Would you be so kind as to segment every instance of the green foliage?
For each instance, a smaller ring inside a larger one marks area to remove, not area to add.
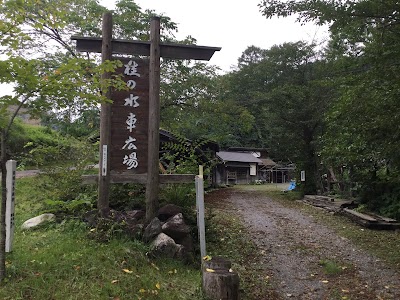
[[[55,164],[63,165],[76,155],[80,151],[84,148],[88,148],[84,151],[93,151],[94,148],[90,149],[92,146],[79,141],[71,137],[62,136],[58,132],[42,126],[24,124],[18,118],[11,127],[9,138],[9,145],[7,149],[7,154],[14,159],[17,160],[19,168],[29,167],[38,168]]]
[[[107,243],[116,238],[121,238],[125,237],[124,233],[126,229],[126,223],[122,222],[118,222],[112,218],[103,218],[99,217],[96,221],[96,226],[90,230],[88,234],[88,238],[92,239],[98,242]]]
[[[330,275],[336,275],[340,274],[343,270],[341,266],[337,263],[333,261],[329,260],[320,260],[319,265],[323,267],[323,270],[325,274]]]
[[[160,194],[160,199],[163,203],[168,204],[174,204],[179,206],[183,208],[189,208],[189,209],[194,207],[196,203],[196,195],[195,188],[193,184],[169,184],[161,189]]]
[[[82,194],[77,197],[79,199],[74,199],[70,201],[52,200],[45,200],[46,212],[58,214],[76,215],[89,210],[93,208],[94,203],[93,202],[93,197],[91,200],[86,194]]]
[[[108,243],[100,243],[87,238],[88,229],[85,224],[79,221],[71,220],[66,222],[39,229],[24,235],[17,229],[14,242],[14,251],[7,256],[7,275],[6,282],[0,291],[0,298],[5,300],[30,298],[35,299],[46,299],[50,297],[54,299],[106,299],[110,298],[131,299],[137,299],[145,295],[146,299],[202,299],[198,290],[201,277],[198,270],[173,260],[162,260],[152,261],[146,256],[147,246],[137,241],[113,237]],[[75,289],[72,296],[71,292],[71,286]],[[160,290],[155,286],[160,283]],[[128,271],[133,273],[127,273],[124,269]]]
[[[275,160],[282,161],[292,160],[298,168],[306,171],[309,175],[305,188],[307,193],[314,193],[317,188],[317,167],[319,163],[317,155],[317,141],[324,125],[324,114],[328,108],[334,93],[330,93],[331,87],[325,83],[329,75],[328,66],[322,59],[314,45],[309,45],[303,42],[297,42],[274,46],[267,50],[260,49],[253,46],[246,49],[239,61],[239,68],[225,77],[224,82],[225,92],[222,96],[245,108],[254,119],[250,132],[239,138],[241,146],[260,147],[268,147],[269,153]]]
[[[110,207],[117,210],[123,210],[144,209],[145,207],[145,186],[138,184],[112,184],[110,188]]]
[[[321,82],[332,91],[330,104],[324,112],[324,127],[315,144],[318,153],[321,173],[328,169],[332,170],[338,179],[353,187],[352,193],[362,201],[370,209],[392,216],[398,216],[399,193],[396,187],[399,181],[400,157],[398,153],[400,132],[398,126],[393,126],[400,117],[400,112],[398,102],[400,87],[398,60],[400,56],[400,33],[398,4],[394,1],[332,1],[324,0],[310,1],[304,0],[294,1],[263,0],[259,6],[265,17],[297,15],[299,22],[312,22],[329,25],[330,39],[324,52],[324,60],[330,68],[329,76]]]
[[[72,136],[79,139],[91,138],[91,137],[99,135],[100,121],[100,111],[98,107],[94,107],[92,108],[85,108],[81,111],[75,112],[68,110],[61,112],[55,113],[49,112],[42,116],[41,120],[41,124],[59,132],[63,135]]]
[[[209,174],[216,162],[214,157],[211,157],[212,150],[210,145],[211,141],[204,139],[195,141],[191,141],[179,135],[174,135],[171,141],[164,142],[162,145],[163,154],[160,160],[164,168],[167,173],[182,174],[197,174],[199,169],[199,165],[203,165],[204,174]]]
[[[42,190],[42,194],[38,197],[43,201],[43,210],[54,212],[61,212],[65,214],[69,214],[78,215],[90,209],[94,204],[97,198],[97,193],[96,186],[92,185],[82,185],[82,176],[90,170],[89,166],[92,160],[92,153],[91,144],[88,147],[82,146],[76,148],[74,152],[70,153],[74,159],[65,163],[63,166],[53,166],[48,168],[44,174],[39,175],[37,182],[37,186]]]

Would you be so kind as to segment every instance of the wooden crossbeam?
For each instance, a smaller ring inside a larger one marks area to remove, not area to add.
[[[147,178],[147,174],[112,174],[110,177],[110,183],[135,183],[146,184]],[[160,184],[175,183],[193,183],[195,179],[195,174],[159,174],[159,180]],[[99,175],[83,175],[82,180],[84,184],[94,184],[98,183]]]
[[[165,43],[160,43],[160,56],[164,58],[177,59],[181,59],[210,60],[214,53],[221,50],[221,47],[213,47],[192,45]],[[113,54],[124,54],[137,55],[150,56],[150,41],[112,39],[112,50]],[[102,38],[73,36],[70,38],[76,41],[76,47],[79,52],[90,52],[101,53]]]

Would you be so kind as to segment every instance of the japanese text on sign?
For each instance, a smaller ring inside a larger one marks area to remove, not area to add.
[[[122,146],[122,150],[127,150],[131,153],[124,155],[123,162],[122,162],[128,170],[137,168],[139,164],[137,156],[137,146],[135,145],[136,139],[130,135],[126,141],[124,145]],[[124,106],[135,108],[140,106],[139,101],[139,96],[134,94],[134,90],[136,86],[136,81],[132,79],[127,80],[127,85],[130,91],[129,97],[125,99]],[[135,61],[131,60],[125,65],[124,75],[132,77],[141,77],[137,69],[138,65]],[[130,112],[127,117],[126,122],[127,126],[126,128],[129,134],[135,133],[136,124],[137,120],[136,115],[132,112]]]

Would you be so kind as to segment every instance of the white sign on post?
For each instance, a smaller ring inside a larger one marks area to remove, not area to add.
[[[107,174],[107,164],[108,150],[107,145],[103,145],[102,152],[102,176],[106,176]]]
[[[301,171],[301,182],[305,182],[306,178],[305,180],[305,171]]]
[[[12,160],[8,160],[6,164],[6,170],[7,174],[6,183],[7,194],[6,205],[6,239],[5,252],[12,252],[12,245],[14,232],[15,222],[14,216],[15,206],[15,183],[16,165],[16,161]]]

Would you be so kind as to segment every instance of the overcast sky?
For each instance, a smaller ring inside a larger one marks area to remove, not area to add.
[[[248,0],[244,1],[224,0],[134,0],[143,9],[150,9],[170,17],[172,21],[178,24],[178,32],[177,39],[183,39],[189,35],[197,39],[197,44],[204,46],[222,47],[221,51],[215,53],[210,62],[220,67],[225,71],[229,71],[231,66],[237,64],[237,60],[245,49],[249,46],[254,45],[264,49],[267,49],[274,45],[286,42],[303,40],[307,41],[320,40],[326,36],[326,31],[318,26],[311,24],[303,26],[295,22],[295,18],[276,18],[268,20],[262,16],[257,5],[262,0]],[[114,1],[110,0],[104,0],[99,3],[112,9]]]

